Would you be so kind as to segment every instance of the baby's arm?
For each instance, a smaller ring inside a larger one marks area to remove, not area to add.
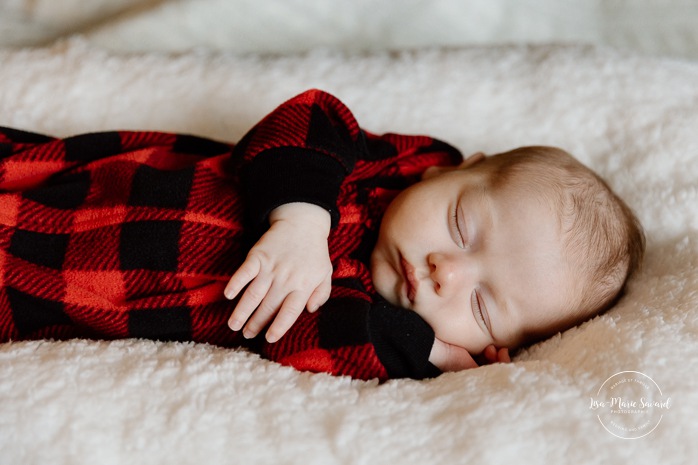
[[[233,275],[225,289],[227,299],[233,299],[248,285],[230,318],[229,325],[235,332],[245,326],[243,334],[246,338],[253,338],[273,319],[275,319],[266,334],[267,342],[275,342],[285,334],[305,308],[313,312],[328,300],[331,288],[332,266],[328,249],[328,239],[331,223],[330,214],[324,208],[308,203],[296,202],[282,205],[274,209],[269,216],[270,227],[249,252],[245,261]]]
[[[233,275],[225,289],[225,296],[230,299],[241,296],[229,320],[229,326],[236,331],[244,327],[243,336],[253,338],[274,319],[266,335],[267,341],[274,342],[283,336],[306,307],[312,312],[328,300],[331,288],[332,267],[328,246],[329,229],[339,221],[337,198],[343,180],[352,171],[362,145],[363,137],[350,111],[334,97],[322,91],[310,90],[293,98],[279,106],[249,131],[236,147],[234,155],[241,158],[240,176],[245,196],[247,228],[252,237],[259,238],[240,267]]]

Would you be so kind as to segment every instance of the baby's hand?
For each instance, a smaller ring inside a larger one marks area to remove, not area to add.
[[[506,363],[511,362],[507,348],[502,348],[498,349],[493,345],[487,346],[477,361],[473,358],[467,350],[461,347],[441,341],[440,339],[436,338],[430,354],[429,361],[443,372],[450,371],[459,371],[491,363]]]
[[[233,299],[247,286],[229,320],[229,327],[236,332],[244,326],[243,335],[247,338],[255,337],[273,318],[275,318],[266,335],[267,342],[275,342],[285,334],[305,308],[313,312],[328,300],[331,289],[332,266],[329,255],[328,242],[331,220],[329,213],[318,206],[305,203],[289,203],[274,209],[269,217],[270,227],[249,252],[244,262],[231,278],[224,291],[226,298]]]
[[[507,348],[501,348],[497,349],[494,345],[490,345],[485,348],[482,355],[485,357],[485,362],[482,362],[481,365],[492,363],[510,363],[511,361],[509,353]]]

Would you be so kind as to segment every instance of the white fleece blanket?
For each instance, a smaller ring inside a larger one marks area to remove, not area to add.
[[[698,59],[698,0],[361,0],[343,1],[309,0],[0,0],[0,45],[39,45],[71,34],[81,34],[92,43],[111,50],[179,52],[202,46],[209,50],[264,53],[282,53],[306,51],[319,45],[347,51],[398,49],[428,46],[453,46],[494,43],[547,43],[556,41],[603,44],[650,54],[658,54]]]
[[[424,381],[396,380],[381,384],[297,372],[243,352],[202,345],[131,340],[119,341],[20,342],[0,345],[0,464],[75,464],[302,463],[306,464],[541,463],[692,463],[697,455],[698,355],[698,63],[646,58],[583,46],[489,47],[360,55],[320,52],[284,57],[239,56],[198,52],[176,55],[113,55],[75,39],[43,49],[0,50],[0,124],[62,136],[105,129],[150,129],[185,132],[234,141],[279,102],[311,86],[326,89],[345,101],[365,128],[377,132],[427,133],[448,140],[467,154],[476,151],[492,153],[531,143],[563,146],[602,175],[636,211],[647,229],[648,245],[644,270],[631,282],[627,296],[610,312],[518,353],[511,364],[498,364]],[[638,439],[621,439],[607,432],[590,406],[605,380],[620,371],[638,371],[652,378],[671,402],[654,431]]]

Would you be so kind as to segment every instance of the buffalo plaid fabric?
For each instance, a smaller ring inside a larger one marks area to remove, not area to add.
[[[304,370],[352,376],[359,379],[432,376],[439,372],[427,362],[434,333],[415,313],[389,306],[374,290],[367,265],[384,209],[399,191],[417,181],[427,166],[459,163],[462,158],[454,148],[428,137],[388,134],[377,136],[361,130],[350,111],[335,96],[313,89],[285,102],[256,125],[236,146],[189,135],[148,132],[102,132],[61,139],[0,127],[0,341],[48,338],[138,338],[205,342],[228,347],[246,347],[272,360]],[[267,344],[261,336],[249,342],[226,326],[235,304],[222,296],[225,285],[256,240],[268,228],[267,215],[275,206],[294,201],[312,202],[329,210],[334,222],[328,244],[334,269],[331,299],[316,313],[305,312],[279,343]]]

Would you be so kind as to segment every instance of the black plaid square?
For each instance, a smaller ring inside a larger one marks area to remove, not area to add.
[[[231,149],[229,145],[209,139],[191,135],[182,135],[178,135],[172,150],[177,153],[183,153],[204,156],[213,156],[225,153]]]
[[[30,295],[8,286],[6,289],[16,327],[22,338],[44,328],[57,325],[71,325],[72,321],[64,312],[63,305],[59,302],[44,299]]]
[[[130,337],[152,339],[166,341],[184,341],[191,340],[192,335],[190,309],[183,306],[181,307],[172,307],[153,309],[146,309],[132,310],[129,312],[128,327]]]
[[[120,262],[122,270],[144,269],[166,271],[177,271],[179,252],[179,239],[182,226],[182,221],[136,221],[124,223],[121,228],[120,245]]]
[[[162,208],[184,209],[187,207],[189,194],[193,183],[194,167],[176,170],[161,170],[145,165],[138,167],[134,175],[129,200],[129,205],[136,206],[146,206]]]
[[[306,148],[317,149],[331,153],[340,158],[343,164],[353,163],[355,146],[350,133],[346,126],[340,125],[334,125],[324,110],[319,105],[312,105],[311,110],[310,121],[306,137]]]
[[[0,142],[0,160],[4,159],[11,156],[13,152],[13,148],[12,144],[8,143],[4,143]]]
[[[121,140],[119,132],[105,132],[84,134],[64,139],[65,149],[65,157],[66,161],[90,161],[104,158],[121,152]]]
[[[37,188],[28,191],[23,194],[23,197],[53,208],[66,209],[73,209],[81,205],[84,201],[88,193],[90,185],[90,172],[81,172],[54,177],[47,183]]]
[[[15,143],[23,144],[26,143],[43,143],[52,141],[54,139],[52,137],[41,134],[26,131],[7,127],[0,127],[0,131],[4,134]]]
[[[367,323],[370,306],[369,302],[351,298],[335,298],[330,300],[323,306],[323,310],[318,316],[318,330],[321,348],[330,349],[362,344],[370,342]]]
[[[10,244],[9,252],[15,256],[32,263],[55,269],[62,269],[70,236],[67,234],[52,234],[30,231],[21,229],[17,229],[12,236]]]

